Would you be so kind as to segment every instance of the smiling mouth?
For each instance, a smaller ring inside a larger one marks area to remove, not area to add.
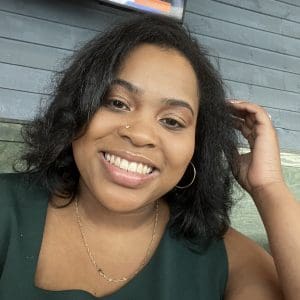
[[[155,169],[154,167],[138,162],[130,161],[116,155],[111,154],[107,152],[103,152],[104,159],[109,163],[119,168],[128,172],[137,174],[148,175],[152,173]]]

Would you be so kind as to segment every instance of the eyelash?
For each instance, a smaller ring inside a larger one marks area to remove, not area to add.
[[[127,106],[125,107],[129,108],[127,104],[126,105],[123,101],[116,99],[108,99],[106,100],[104,105],[114,110],[118,111],[122,111],[124,109],[114,106],[113,104],[117,102],[122,105]]]
[[[182,129],[186,127],[184,124],[173,118],[168,117],[166,118],[160,120],[160,121],[163,125],[172,130],[178,130]],[[124,111],[123,109],[115,106],[116,105],[113,105],[117,103],[122,105],[129,109],[129,106],[125,103],[122,101],[118,99],[107,99],[104,104],[105,106],[110,108],[115,111]],[[173,125],[168,124],[164,121],[168,121],[175,122],[176,124],[175,126]]]
[[[185,126],[180,122],[173,118],[165,118],[160,121],[164,124],[164,125],[173,130],[179,130],[185,128]],[[171,120],[172,122],[176,122],[176,126],[170,125],[166,124],[168,123],[162,122],[163,121],[165,120]]]

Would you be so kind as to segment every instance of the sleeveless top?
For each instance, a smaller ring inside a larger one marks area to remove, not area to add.
[[[211,240],[198,247],[189,247],[189,243],[181,239],[174,238],[167,227],[155,252],[146,266],[124,286],[109,296],[97,297],[85,291],[80,290],[50,291],[36,287],[34,283],[35,272],[43,236],[49,193],[37,185],[25,183],[26,174],[0,174],[0,300],[20,299],[27,300],[54,299],[87,300],[91,299],[114,300],[180,300],[184,299],[193,300],[218,300],[223,299],[228,273],[228,265],[227,256],[223,240]]]

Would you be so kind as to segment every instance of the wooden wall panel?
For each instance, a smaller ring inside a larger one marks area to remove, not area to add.
[[[258,29],[265,31],[296,38],[300,38],[300,23],[296,23],[292,21],[287,20],[283,20],[277,17],[264,14],[262,14],[259,12],[252,12],[239,7],[231,6],[225,3],[222,3],[209,0],[203,0],[199,1],[187,1],[187,10],[191,12],[195,12],[200,15],[210,17],[215,19],[222,20],[242,26]],[[256,2],[254,1],[247,1],[250,2]]]
[[[280,90],[247,84],[248,83],[244,83],[229,81],[224,81],[228,87],[228,94],[233,97],[247,99],[251,100],[251,101],[264,106],[272,108],[278,108],[283,110],[287,110],[296,112],[300,113],[300,106],[299,95],[298,93],[288,92]]]
[[[15,122],[21,122],[24,120],[31,120],[38,111],[40,106],[40,102],[43,95],[25,92],[14,90],[0,88],[0,119],[7,120],[11,119]]]
[[[300,4],[298,0],[277,0],[275,1],[281,2],[285,4],[289,4],[293,5],[297,7],[300,7]]]
[[[19,0],[15,1],[7,0],[1,0],[1,9],[7,12],[28,16],[61,24],[69,25],[76,27],[96,30],[101,31],[107,27],[123,18],[125,16],[131,14],[127,12],[102,5],[96,2],[98,1],[74,0],[69,1],[53,0]]]
[[[300,23],[300,7],[292,5],[283,2],[271,0],[254,0],[256,1],[248,0],[212,0],[215,2],[221,3],[235,7],[243,8],[244,9],[262,14],[263,15],[274,16],[284,21],[287,20],[296,22]],[[297,1],[299,0],[294,0]]]
[[[281,71],[263,68],[264,67],[255,66],[245,63],[222,59],[219,60],[220,70],[224,79],[244,83],[280,90],[289,92],[293,92],[300,93],[300,75],[291,74]]]
[[[50,71],[32,68],[24,67],[15,65],[0,63],[0,70],[1,68],[0,77],[0,87],[4,88],[36,93],[49,93],[48,86],[50,83],[51,79],[54,75],[54,73]]]
[[[192,32],[199,33],[218,38],[222,40],[232,41],[240,44],[269,50],[273,52],[281,53],[293,56],[300,57],[300,40],[265,31],[253,28],[238,25],[238,24],[228,22],[221,20],[204,17],[195,13],[191,13],[187,12],[185,16],[185,21],[189,26]]]
[[[44,46],[42,45],[29,43],[27,42],[9,39],[4,38],[0,38],[0,62],[14,65],[23,66],[34,68],[54,71],[59,70],[63,60],[74,52],[73,50],[65,50],[53,47]],[[19,54],[22,53],[22,55]]]
[[[92,38],[97,31],[67,25],[49,21],[6,12],[0,11],[0,36],[11,39],[55,47],[63,49],[72,49],[79,46],[79,44]],[[1,9],[1,2],[0,7]]]
[[[218,58],[223,58],[246,63],[250,65],[254,65],[264,67],[267,69],[284,71],[288,73],[295,74],[300,74],[300,58],[279,53],[273,52],[268,51],[270,50],[260,49],[255,47],[251,47],[230,41],[220,40],[220,39],[199,34],[196,34],[195,36],[199,42],[208,48],[211,55]]]

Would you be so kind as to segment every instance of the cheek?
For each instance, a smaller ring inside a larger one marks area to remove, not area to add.
[[[169,165],[175,172],[175,168],[177,173],[183,174],[190,161],[192,158],[194,151],[195,142],[193,138],[181,138],[169,144],[168,143],[167,160]]]
[[[84,136],[79,139],[73,142],[72,144],[73,156],[78,170],[81,178],[85,184],[87,186],[91,189],[93,188],[91,184],[98,175],[99,173],[99,165],[96,148],[88,138]]]
[[[96,151],[96,147],[95,143],[90,135],[89,131],[82,136],[78,139],[72,142],[72,146],[73,156],[78,169],[82,170],[85,168],[95,155]]]
[[[77,167],[80,173],[82,172],[82,169],[85,164],[86,150],[84,146],[86,144],[84,140],[84,137],[81,137],[81,138],[73,142],[72,145],[73,156]]]

